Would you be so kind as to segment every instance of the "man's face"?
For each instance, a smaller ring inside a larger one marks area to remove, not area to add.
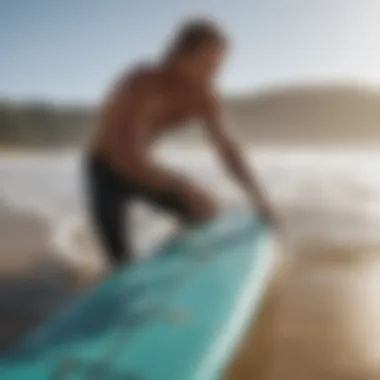
[[[186,72],[190,75],[192,79],[203,84],[211,84],[216,78],[221,68],[226,55],[227,51],[226,47],[214,44],[206,44],[200,47],[193,53],[186,57]]]

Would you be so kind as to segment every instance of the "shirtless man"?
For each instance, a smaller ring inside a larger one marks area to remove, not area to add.
[[[91,206],[95,222],[109,256],[115,265],[132,259],[132,251],[124,236],[124,226],[126,214],[124,208],[133,198],[138,197],[176,215],[186,223],[201,221],[214,217],[217,212],[217,207],[212,197],[200,187],[179,174],[158,166],[149,155],[149,150],[157,138],[190,120],[201,121],[229,170],[243,186],[251,200],[264,217],[273,221],[273,216],[270,208],[254,179],[250,174],[230,133],[226,129],[219,98],[214,88],[214,82],[227,49],[227,39],[219,28],[211,22],[203,20],[196,20],[187,23],[178,31],[162,62],[153,66],[140,65],[122,77],[107,97],[100,116],[100,127],[89,149],[87,161],[87,171]]]

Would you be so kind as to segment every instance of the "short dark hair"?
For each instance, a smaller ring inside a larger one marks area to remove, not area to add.
[[[212,21],[204,18],[198,18],[196,19],[189,20],[181,25],[177,32],[171,47],[172,53],[192,53],[205,44],[227,45],[228,40],[226,34],[224,33],[219,25]]]

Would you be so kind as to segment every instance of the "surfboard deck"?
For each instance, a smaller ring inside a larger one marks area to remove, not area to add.
[[[222,379],[225,370],[231,360],[249,322],[257,309],[273,262],[273,247],[268,229],[261,221],[244,212],[229,212],[212,222],[193,229],[164,248],[153,258],[141,262],[130,268],[123,268],[98,287],[84,296],[68,309],[18,343],[0,361],[0,378],[10,380],[122,380],[205,380]]]

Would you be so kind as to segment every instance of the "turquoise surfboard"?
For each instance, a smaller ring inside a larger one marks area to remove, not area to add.
[[[123,268],[74,303],[66,310],[16,344],[0,360],[0,379],[13,380],[203,380],[222,379],[250,322],[254,316],[272,266],[274,254],[268,229],[261,221],[244,212],[229,212],[212,222],[195,228],[162,249],[151,259],[144,260],[129,268]]]

